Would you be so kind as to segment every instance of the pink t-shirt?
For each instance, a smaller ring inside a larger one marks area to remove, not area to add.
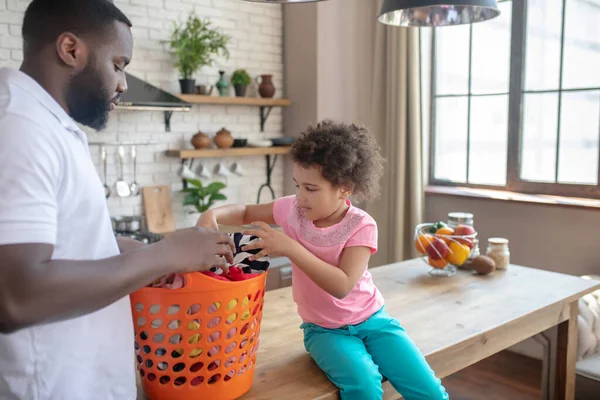
[[[301,209],[297,207],[296,195],[281,198],[275,201],[273,212],[275,221],[287,235],[298,242],[321,260],[338,267],[344,247],[365,246],[371,248],[372,255],[377,249],[377,226],[373,218],[362,210],[351,205],[342,221],[335,225],[325,228],[318,228],[309,220],[305,218]],[[371,274],[367,269],[368,265],[364,265],[364,273],[350,293],[344,299],[336,299],[318,286],[296,265],[292,264],[292,285],[293,297],[298,309],[298,313],[304,322],[312,323],[331,329],[363,322],[380,309],[384,303],[383,297],[373,282]]]

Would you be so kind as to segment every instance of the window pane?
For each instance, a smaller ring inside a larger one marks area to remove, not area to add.
[[[560,65],[561,28],[562,22],[562,0],[529,0],[528,2],[525,71],[525,84],[526,90],[555,90],[559,89]]]
[[[564,68],[563,75],[563,88],[579,88],[600,87],[600,2],[593,0],[567,0],[565,30]]]
[[[524,98],[521,161],[521,179],[525,180],[543,182],[555,182],[556,166],[556,146],[558,119],[558,93],[545,93],[541,94],[525,94]]]
[[[470,151],[469,174],[469,183],[496,185],[506,185],[507,151],[508,109],[508,95],[495,96],[475,97],[471,98],[470,131]]]
[[[572,183],[597,184],[598,168],[600,117],[600,91],[589,91],[587,92],[570,92],[562,94],[561,127],[559,162],[559,172],[558,177],[559,183]]]
[[[457,26],[450,26],[436,29],[436,90],[437,94],[468,94],[469,56],[469,34],[470,30],[468,25],[461,25]]]
[[[462,183],[466,182],[467,142],[468,101],[466,97],[452,98],[440,98],[436,99],[435,144],[435,153],[434,178],[441,180],[448,180]]]
[[[497,4],[501,11],[500,16],[489,21],[483,24],[473,24],[473,36],[472,41],[473,45],[472,56],[472,93],[480,94],[499,93],[508,93],[509,89],[510,65],[511,32],[512,10],[512,0]]]

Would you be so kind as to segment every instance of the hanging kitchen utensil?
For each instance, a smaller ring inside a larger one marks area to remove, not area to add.
[[[147,186],[142,189],[142,193],[144,206],[144,210],[147,229],[149,232],[161,234],[167,233],[175,231],[175,225],[173,215],[169,190],[169,186]]]
[[[208,179],[212,178],[212,174],[210,172],[207,167],[202,164],[199,164],[197,168],[196,166],[195,172],[198,177]]]
[[[138,184],[136,180],[137,178],[137,154],[135,145],[132,145],[131,150],[133,166],[133,181],[130,186],[131,195],[134,196],[138,196],[140,192],[140,189]]]
[[[111,191],[107,183],[107,154],[106,149],[103,145],[101,148],[101,156],[103,164],[103,175],[104,183],[105,197],[108,198],[110,197]]]
[[[117,193],[119,197],[127,197],[131,195],[130,185],[125,181],[123,177],[124,173],[124,148],[120,145],[118,149],[120,164],[120,168],[118,180],[115,185]]]
[[[501,15],[496,0],[384,0],[378,20],[382,23],[389,25],[405,27],[442,26],[469,24],[488,20]]]

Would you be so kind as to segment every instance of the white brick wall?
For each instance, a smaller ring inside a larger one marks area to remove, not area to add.
[[[134,56],[128,72],[168,91],[179,93],[178,76],[169,53],[159,41],[168,38],[175,20],[184,20],[193,9],[198,16],[211,18],[213,24],[232,36],[229,60],[221,59],[212,67],[201,70],[196,77],[198,84],[214,84],[218,79],[218,69],[227,70],[227,77],[235,68],[246,68],[252,76],[269,73],[274,75],[274,83],[277,89],[276,97],[281,97],[283,92],[282,21],[281,6],[250,3],[237,0],[115,0],[115,4],[133,21]],[[138,146],[138,183],[142,185],[171,185],[174,211],[178,228],[192,225],[198,215],[190,215],[182,208],[181,179],[177,176],[181,161],[165,157],[164,150],[191,146],[189,140],[198,129],[213,136],[222,126],[228,128],[236,138],[257,139],[282,136],[281,109],[273,109],[267,122],[264,133],[260,133],[258,107],[210,106],[194,106],[190,113],[174,113],[171,122],[171,132],[164,132],[163,112],[117,111],[112,114],[109,127],[102,133],[88,132],[89,141],[125,141],[148,140],[160,143],[147,146]],[[234,161],[239,161],[248,174],[243,177],[219,178],[228,185],[225,192],[231,202],[255,203],[259,186],[266,180],[264,156],[238,159],[208,159],[196,160],[194,165],[202,164],[213,171],[219,161],[229,168]],[[0,65],[18,68],[22,60],[20,29],[24,12],[30,0],[0,0]],[[115,196],[107,199],[112,215],[137,215],[142,213],[141,196],[121,199]],[[112,146],[109,150],[108,181],[112,186],[116,180],[118,172],[117,148]],[[278,197],[283,193],[283,164],[280,159],[273,175],[273,186]],[[124,179],[131,181],[132,169],[128,146]],[[92,154],[101,174],[100,147],[90,146]],[[270,194],[263,189],[262,202],[270,201]],[[256,87],[250,87],[248,95],[256,94]]]

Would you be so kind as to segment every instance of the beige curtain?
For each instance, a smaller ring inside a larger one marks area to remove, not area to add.
[[[378,266],[417,256],[413,243],[413,234],[415,226],[422,221],[424,205],[422,148],[423,144],[423,136],[421,120],[421,73],[419,45],[419,29],[413,28],[389,27],[377,22],[375,36],[371,128],[381,147],[386,163],[380,198],[367,206],[367,211],[377,220],[379,231],[379,252],[373,257],[372,266]],[[375,6],[379,7],[380,2],[376,1]]]

